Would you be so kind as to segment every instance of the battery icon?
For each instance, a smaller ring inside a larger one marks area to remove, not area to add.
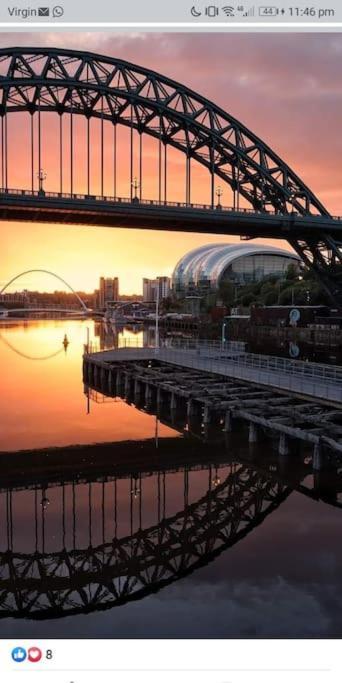
[[[278,15],[280,10],[276,7],[272,6],[261,6],[263,7],[259,7],[259,16],[266,17],[274,17]]]

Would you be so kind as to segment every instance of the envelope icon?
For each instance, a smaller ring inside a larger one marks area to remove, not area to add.
[[[38,16],[43,17],[48,17],[49,15],[49,7],[39,7],[38,10]]]

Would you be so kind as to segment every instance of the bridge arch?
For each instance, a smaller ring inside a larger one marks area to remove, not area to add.
[[[283,503],[292,491],[289,487],[245,465],[233,464],[229,473],[215,488],[211,488],[200,498],[175,514],[150,527],[141,528],[129,535],[96,546],[65,548],[52,552],[21,553],[10,549],[0,555],[0,619],[6,617],[42,620],[106,610],[146,597],[179,580],[211,562],[223,552],[244,539]]]
[[[29,269],[18,274],[7,282],[4,286],[0,291],[0,296],[5,292],[8,287],[21,277],[28,274],[35,273],[41,273],[49,275],[57,279],[69,289],[75,296],[79,302],[82,308],[86,312],[88,312],[88,308],[76,291],[72,288],[70,284],[66,282],[63,278],[51,271],[43,269]]]
[[[156,72],[123,60],[92,53],[73,50],[50,48],[15,47],[0,49],[1,71],[0,89],[1,93],[0,118],[11,112],[27,111],[31,114],[53,111],[61,116],[65,113],[85,116],[88,120],[93,117],[123,125],[154,137],[163,145],[170,145],[184,153],[188,162],[187,171],[190,194],[190,160],[194,159],[207,168],[213,178],[217,176],[230,186],[234,193],[243,197],[255,210],[265,210],[269,207],[280,213],[287,213],[292,209],[301,214],[330,215],[320,201],[298,176],[271,148],[243,124],[216,104],[186,86]],[[212,186],[212,203],[214,191]]]
[[[182,153],[185,160],[185,206],[191,207],[192,161],[197,162],[207,170],[210,184],[210,204],[205,208],[214,208],[217,194],[219,205],[222,192],[216,185],[217,180],[224,183],[233,199],[233,209],[241,213],[248,206],[258,214],[275,214],[281,218],[271,237],[286,239],[308,267],[314,270],[335,305],[342,303],[342,257],[340,220],[335,226],[329,211],[296,173],[273,149],[236,118],[210,100],[186,86],[152,70],[115,58],[83,51],[38,47],[14,47],[0,49],[0,124],[4,142],[1,152],[1,192],[4,196],[4,205],[0,207],[3,216],[25,221],[32,198],[27,198],[23,189],[8,193],[11,186],[8,167],[7,114],[24,112],[28,114],[31,157],[27,164],[31,169],[30,192],[34,199],[34,220],[42,220],[44,216],[39,195],[44,195],[42,178],[37,194],[35,176],[40,176],[43,157],[42,138],[43,119],[46,112],[55,112],[59,120],[59,132],[56,138],[59,149],[59,170],[54,168],[54,177],[59,176],[59,191],[54,187],[49,200],[51,210],[48,221],[65,222],[65,197],[81,201],[83,213],[79,215],[74,204],[68,215],[71,222],[84,222],[85,198],[93,204],[86,213],[86,224],[96,223],[93,200],[117,198],[117,123],[131,130],[127,146],[130,151],[129,168],[130,201],[142,199],[142,142],[145,134],[158,141],[158,160],[159,204],[168,205],[167,150],[172,147]],[[86,191],[77,196],[74,181],[74,116],[82,116],[86,122],[84,137]],[[100,121],[100,191],[95,194],[90,191],[91,118]],[[104,170],[104,125],[107,121],[113,130],[112,154],[114,161],[113,192],[105,193]],[[258,215],[258,224],[250,232],[238,220],[233,233],[265,237],[266,216]],[[71,192],[66,195],[63,163],[67,152],[69,160],[68,186]],[[63,147],[63,114],[69,118],[67,129],[68,145]],[[221,234],[229,234],[232,223],[225,222],[217,231]],[[111,222],[104,208],[110,209],[110,201],[102,209],[102,220]],[[314,222],[306,229],[302,218],[313,217]],[[136,226],[141,228],[139,211],[134,213]],[[134,178],[137,167],[139,179]],[[121,207],[128,204],[124,198]],[[148,221],[154,213],[148,212]],[[16,201],[21,209],[16,211]],[[198,226],[199,217],[194,222]]]

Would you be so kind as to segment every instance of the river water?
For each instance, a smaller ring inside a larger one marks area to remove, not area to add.
[[[169,423],[122,401],[86,392],[82,380],[82,353],[87,333],[102,347],[113,343],[113,333],[98,323],[79,321],[33,321],[0,323],[0,632],[2,637],[201,638],[342,637],[341,477],[337,472],[312,476],[304,460],[294,456],[280,460],[270,446],[248,448],[242,434],[236,434],[226,443],[203,443]],[[114,338],[117,344],[134,333],[124,329]],[[70,344],[62,346],[65,333]],[[135,338],[143,340],[142,331]]]

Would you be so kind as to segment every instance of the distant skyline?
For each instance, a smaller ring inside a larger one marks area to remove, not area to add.
[[[342,138],[340,131],[342,104],[342,75],[339,67],[342,54],[342,36],[338,34],[173,34],[52,32],[46,33],[1,33],[0,47],[18,45],[53,46],[88,50],[120,58],[148,67],[183,83],[214,101],[246,125],[286,161],[334,215],[342,214]],[[210,234],[210,225],[206,235],[149,231],[2,222],[1,227],[0,287],[18,273],[29,268],[43,268],[54,271],[72,285],[74,289],[90,292],[98,287],[99,271],[106,276],[119,276],[121,293],[129,294],[141,292],[143,277],[170,276],[177,262],[186,251],[209,242],[235,242],[239,239]],[[33,275],[13,284],[13,289],[42,289],[53,292],[57,286],[52,278]],[[204,180],[199,173],[193,200],[198,202],[204,193]],[[147,176],[154,173],[153,159],[148,150],[145,162]],[[20,154],[24,144],[18,129],[18,174],[20,174]]]

